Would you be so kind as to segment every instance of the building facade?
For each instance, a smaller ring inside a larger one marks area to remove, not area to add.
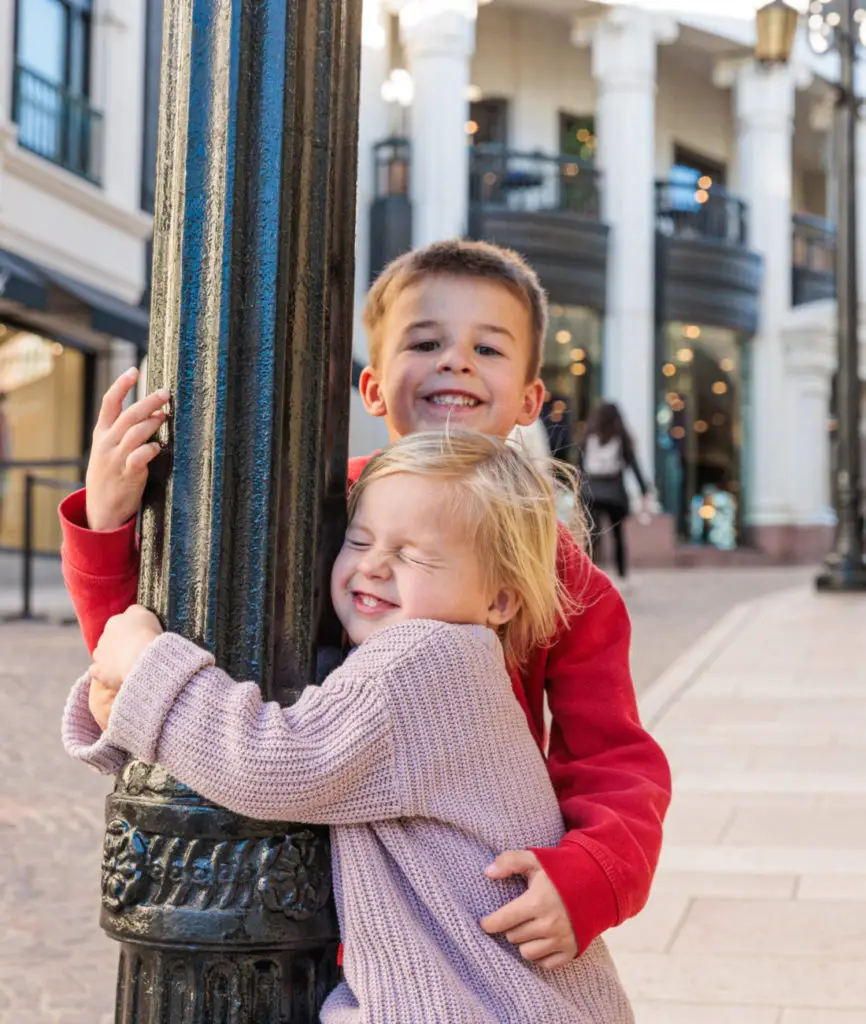
[[[576,440],[591,408],[601,397],[619,402],[635,437],[640,459],[656,486],[659,512],[650,527],[632,529],[636,556],[646,564],[811,560],[825,552],[832,524],[830,485],[834,273],[833,180],[829,111],[836,68],[831,59],[816,58],[800,38],[791,67],[759,68],[752,59],[755,26],[748,20],[665,13],[661,3],[626,5],[568,0],[365,0],[358,212],[358,308],[370,281],[388,260],[410,247],[456,235],[487,239],[516,248],[537,268],[551,300],[551,322],[545,349],[545,420],[554,450],[573,460]],[[359,414],[353,419],[353,448],[368,451],[382,440],[381,428]],[[358,324],[356,358],[365,361],[365,340]]]
[[[0,0],[0,203],[0,390],[4,437],[3,458],[21,461],[80,459],[87,450],[99,396],[115,372],[138,361],[147,339],[147,311],[142,303],[146,282],[146,250],[153,219],[142,207],[146,0]],[[0,548],[17,548],[22,542],[24,469],[1,471]],[[38,550],[56,550],[59,539],[56,523],[57,489],[36,488],[35,541]],[[45,467],[40,476],[74,480],[82,475],[79,468]]]

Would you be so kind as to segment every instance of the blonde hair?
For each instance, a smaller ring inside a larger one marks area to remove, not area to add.
[[[381,350],[383,324],[397,297],[411,284],[421,278],[436,275],[481,279],[500,284],[521,300],[530,314],[532,331],[527,374],[527,380],[534,380],[540,372],[544,339],[547,331],[548,313],[547,297],[536,273],[522,257],[512,250],[485,242],[456,239],[436,243],[409,252],[397,258],[382,271],[370,289],[363,312],[363,324],[367,334],[370,364],[374,369],[378,367]]]
[[[349,518],[351,522],[366,489],[375,481],[400,472],[441,479],[453,483],[453,510],[470,535],[473,548],[482,553],[481,566],[486,584],[514,589],[520,598],[518,612],[499,630],[508,663],[522,665],[533,649],[544,644],[577,608],[575,599],[567,593],[560,582],[557,561],[559,529],[552,476],[530,458],[517,443],[472,432],[456,431],[422,432],[397,440],[371,459],[349,495]]]

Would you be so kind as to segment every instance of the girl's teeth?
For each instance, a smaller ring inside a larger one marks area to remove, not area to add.
[[[370,596],[366,595],[361,595],[360,599],[362,604],[368,607],[376,607],[378,603],[376,599]]]

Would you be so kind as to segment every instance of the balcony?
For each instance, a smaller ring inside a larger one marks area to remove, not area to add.
[[[18,141],[20,146],[57,165],[97,185],[101,184],[102,115],[91,107],[86,99],[18,64],[14,78],[13,116],[18,126]]]
[[[594,167],[567,155],[519,152],[500,146],[474,146],[470,153],[469,208],[469,236],[515,249],[526,257],[539,274],[553,302],[603,310],[605,305],[608,228],[600,221],[600,174]]]
[[[822,218],[806,214],[795,214],[792,219],[792,304],[796,306],[811,302],[835,297],[835,280],[836,233],[834,224]]]
[[[717,185],[704,189],[680,182],[660,181],[656,183],[657,281],[657,306],[660,322],[678,321],[727,327],[746,335],[752,335],[757,329],[763,268],[761,257],[748,248],[748,212],[746,202]]]

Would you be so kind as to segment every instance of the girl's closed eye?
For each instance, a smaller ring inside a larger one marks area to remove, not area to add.
[[[347,535],[345,539],[346,545],[355,550],[367,550],[370,546],[370,542],[364,538],[356,536]]]

